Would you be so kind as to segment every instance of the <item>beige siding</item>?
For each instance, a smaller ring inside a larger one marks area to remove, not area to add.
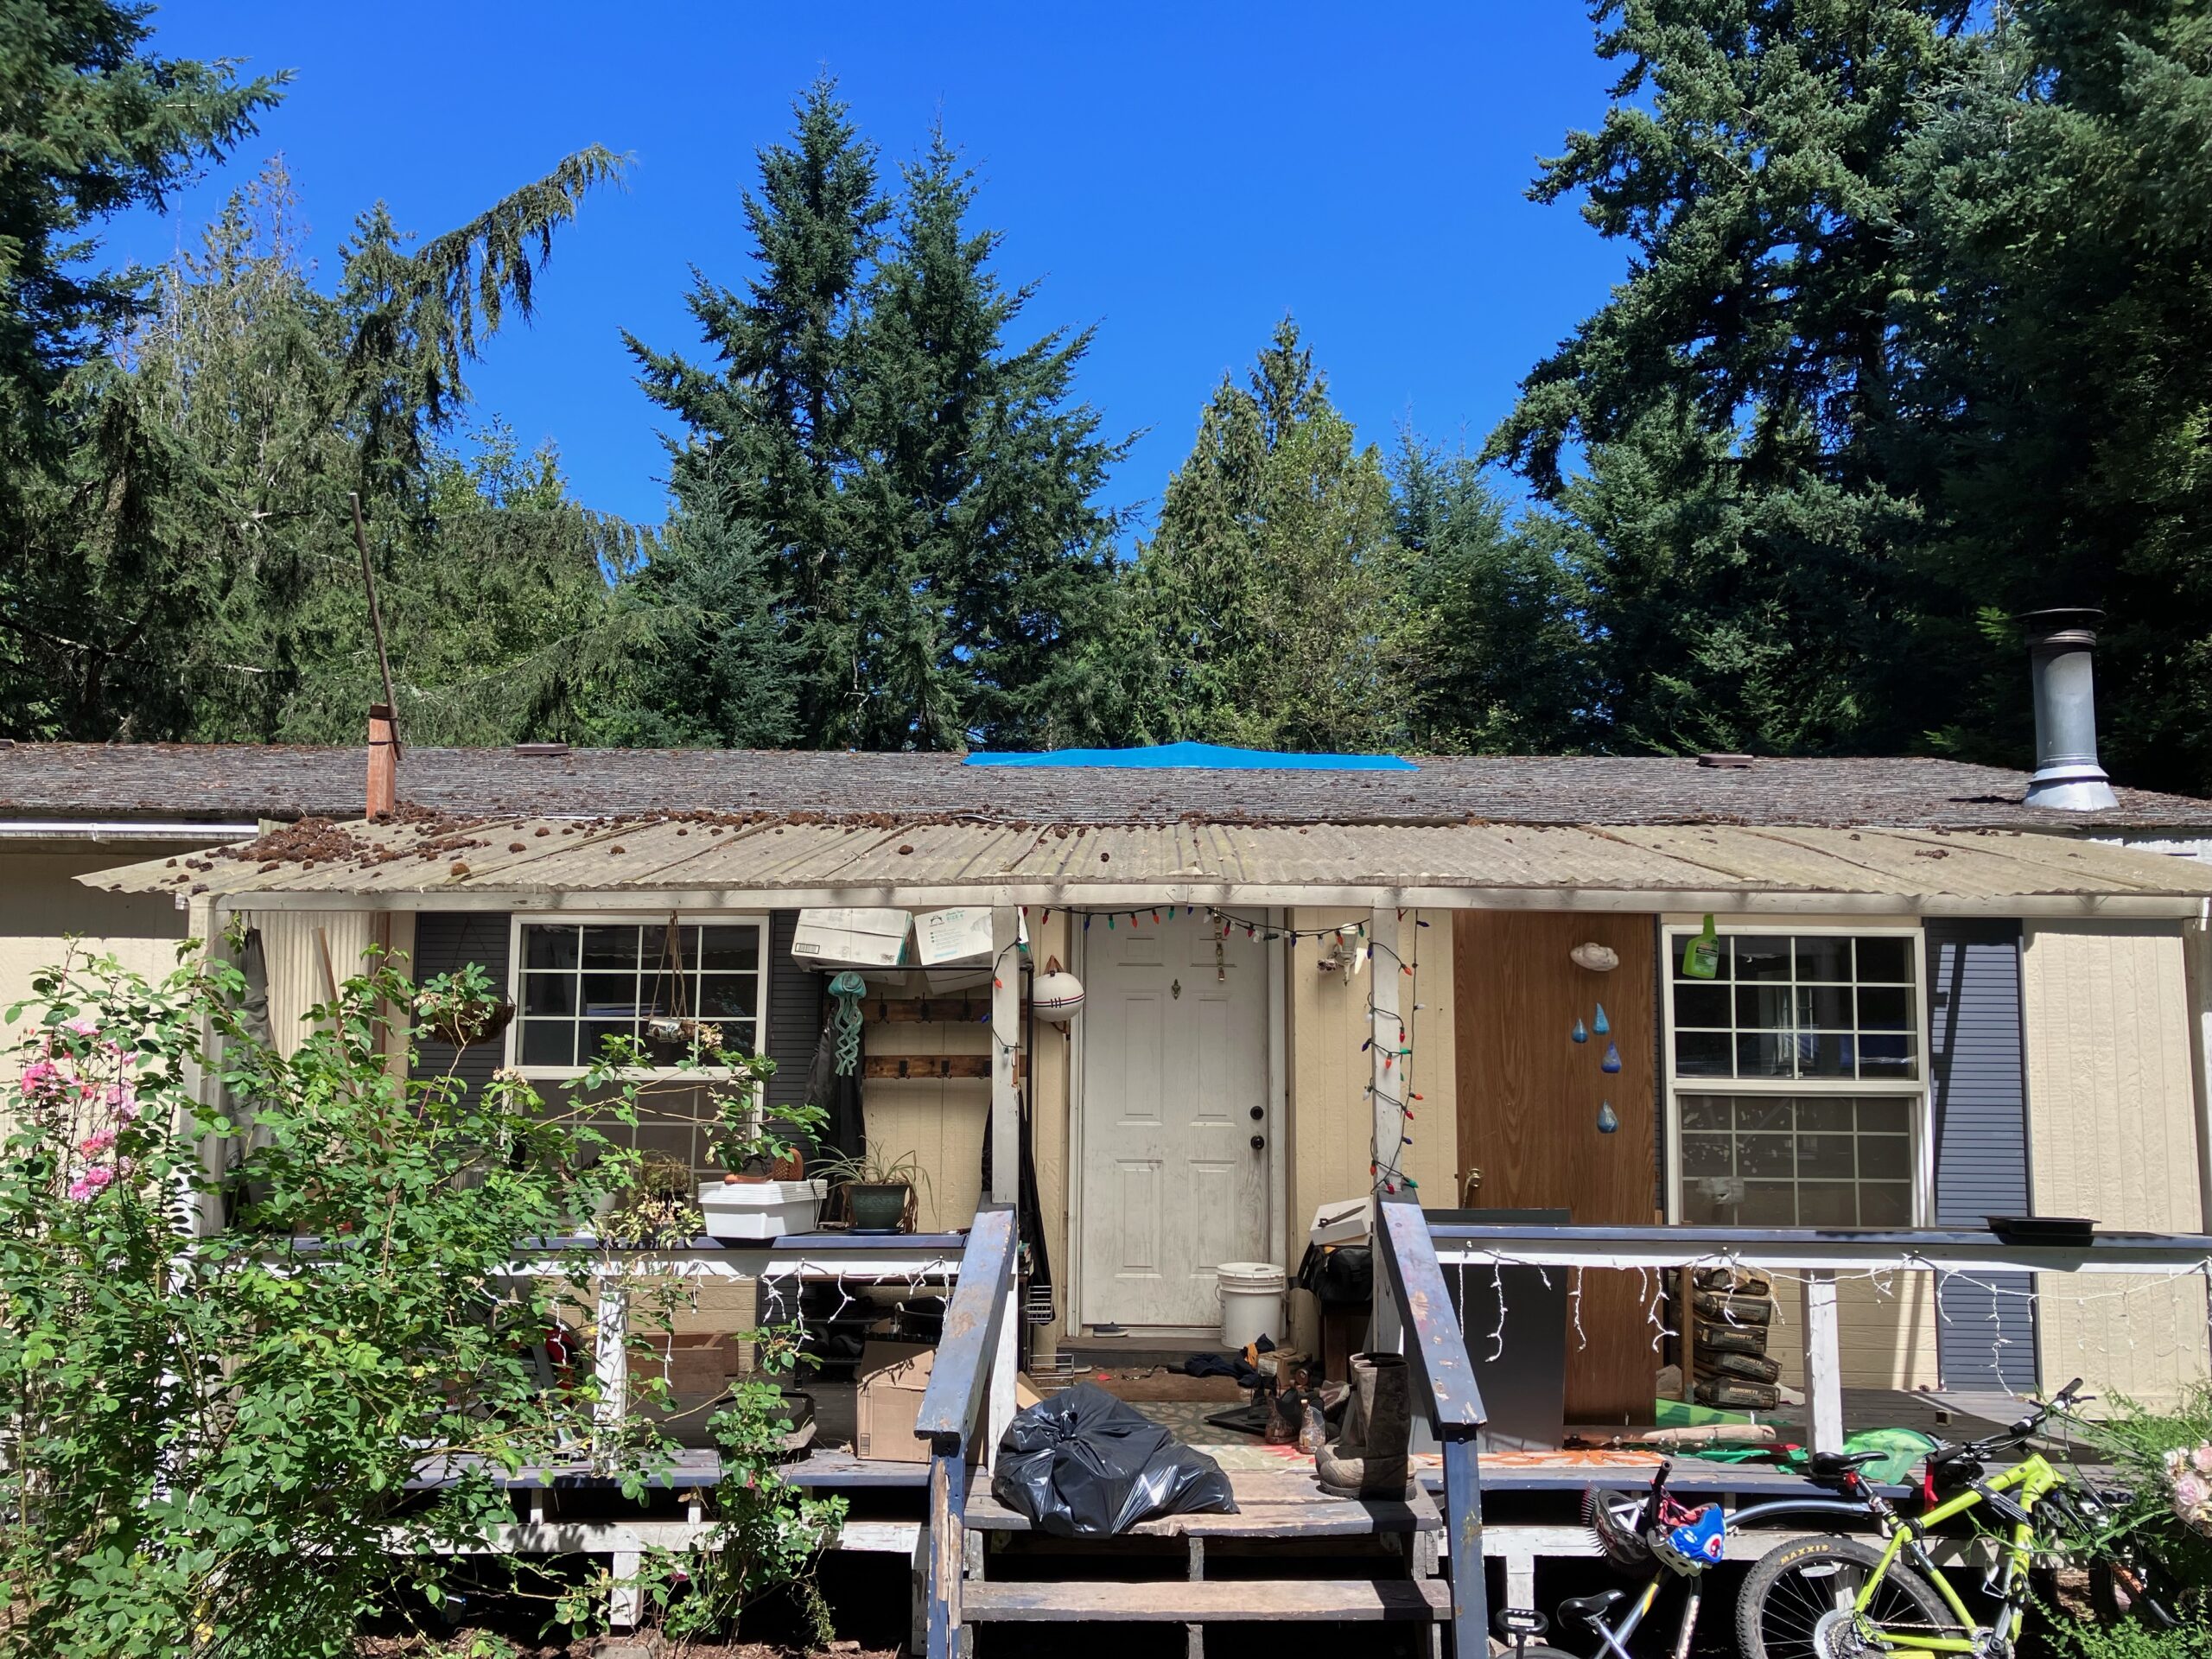
[[[914,1154],[925,1177],[917,1191],[918,1225],[924,1231],[967,1227],[982,1197],[981,1154],[988,1128],[991,1085],[987,1079],[871,1080],[863,1084],[863,1106],[870,1147],[888,1159]],[[981,1024],[870,1024],[864,1028],[864,1053],[938,1056],[985,1054],[990,1051],[991,1032]]]
[[[17,1029],[5,1023],[5,1009],[32,996],[32,981],[43,969],[60,963],[73,950],[79,959],[112,955],[126,968],[157,981],[177,968],[176,945],[185,936],[188,917],[168,896],[116,894],[83,886],[73,879],[79,874],[125,865],[150,855],[147,848],[124,848],[88,854],[0,852],[0,1035],[11,1046]]]
[[[1287,1182],[1290,1267],[1295,1269],[1313,1214],[1322,1204],[1370,1192],[1371,1056],[1363,1047],[1369,1036],[1367,968],[1359,976],[1319,971],[1320,947],[1311,939],[1300,941],[1287,959],[1289,1152]],[[1421,1096],[1402,1168],[1416,1182],[1425,1206],[1448,1209],[1455,1205],[1459,1179],[1450,913],[1439,911],[1418,913],[1432,925],[1417,929],[1414,912],[1401,925],[1404,954],[1418,970],[1401,982],[1402,1001],[1417,1007],[1414,1014],[1412,1092]],[[1291,912],[1291,926],[1306,930],[1364,922],[1370,912],[1303,908]],[[1294,1331],[1301,1346],[1315,1344],[1308,1297],[1294,1297]]]
[[[1320,948],[1304,939],[1288,957],[1289,1218],[1294,1256],[1302,1252],[1305,1232],[1315,1209],[1324,1203],[1369,1192],[1372,1110],[1367,1092],[1372,1057],[1363,1046],[1369,1036],[1369,968],[1351,978],[1319,970]],[[1455,1202],[1457,1158],[1451,938],[1448,912],[1427,912],[1432,926],[1416,930],[1409,912],[1401,930],[1413,947],[1404,952],[1418,970],[1400,982],[1402,1001],[1418,1005],[1414,1019],[1411,1091],[1421,1096],[1402,1166],[1429,1208],[1450,1208]],[[1294,912],[1294,927],[1307,930],[1367,920],[1369,912],[1307,909]]]
[[[1939,1386],[1936,1346],[1937,1314],[1932,1274],[1901,1271],[1873,1278],[1839,1277],[1838,1306],[1843,1387],[1851,1389],[1932,1389]],[[1785,1276],[1776,1284],[1776,1319],[1770,1332],[1768,1353],[1780,1363],[1783,1383],[1794,1389],[1803,1389],[1802,1290],[1796,1279]]]
[[[353,911],[270,911],[249,914],[247,920],[261,937],[268,982],[271,1041],[285,1055],[294,1052],[308,1034],[310,1010],[330,1001],[334,986],[369,970],[365,954],[373,944],[396,959],[412,954],[415,918],[411,912]]]
[[[2023,969],[2032,1202],[2037,1214],[2094,1217],[2103,1227],[2165,1231],[2197,1231],[2202,1217],[2183,940],[2174,925],[2032,924],[2025,930]],[[2201,1281],[2043,1274],[2039,1282],[2038,1335],[2042,1377],[2053,1386],[2080,1372],[2100,1391],[2161,1400],[2205,1371],[2205,1300]]]

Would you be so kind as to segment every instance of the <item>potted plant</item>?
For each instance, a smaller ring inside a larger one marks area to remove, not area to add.
[[[618,1247],[652,1249],[690,1245],[703,1227],[701,1210],[692,1202],[692,1173],[689,1164],[665,1153],[649,1153],[641,1157],[630,1185],[618,1196],[597,1224],[600,1237]]]
[[[817,1166],[817,1172],[843,1188],[849,1206],[852,1230],[861,1233],[894,1233],[913,1230],[917,1185],[926,1187],[929,1178],[912,1150],[892,1159],[872,1147],[859,1154],[837,1157]]]
[[[731,1069],[728,1080],[714,1090],[716,1126],[709,1141],[710,1154],[726,1172],[718,1181],[703,1182],[697,1196],[709,1236],[723,1239],[762,1240],[813,1229],[827,1185],[822,1179],[805,1179],[804,1147],[814,1145],[829,1119],[823,1109],[805,1105],[781,1108],[772,1117],[761,1096],[776,1065],[766,1057],[723,1052],[716,1057]]]
[[[481,969],[472,963],[458,974],[435,976],[423,982],[413,997],[413,1012],[417,1024],[435,1040],[457,1049],[494,1038],[503,1033],[516,1014],[513,1003],[495,994]]]

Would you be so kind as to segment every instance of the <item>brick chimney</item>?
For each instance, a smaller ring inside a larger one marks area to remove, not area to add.
[[[372,703],[369,712],[365,815],[370,820],[388,819],[397,813],[397,766],[398,747],[392,707],[386,703]]]

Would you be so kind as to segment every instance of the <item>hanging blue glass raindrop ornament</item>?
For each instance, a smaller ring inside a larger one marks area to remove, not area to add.
[[[1592,1029],[1598,1034],[1607,1034],[1610,1030],[1610,1025],[1603,1005],[1600,1003],[1596,1006],[1594,1017],[1592,1023]]]
[[[1601,1065],[1601,1069],[1607,1073],[1618,1073],[1623,1067],[1617,1046],[1609,1040]]]
[[[1597,1122],[1597,1126],[1600,1133],[1610,1135],[1615,1133],[1620,1125],[1616,1111],[1608,1102],[1602,1102]]]
[[[1578,1015],[1571,1030],[1571,1039],[1577,1044],[1583,1044],[1588,1040],[1588,1033],[1581,1019]]]

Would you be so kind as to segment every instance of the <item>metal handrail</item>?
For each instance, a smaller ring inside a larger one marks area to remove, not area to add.
[[[955,1659],[961,1643],[968,1444],[990,1388],[1012,1287],[1018,1242],[1014,1212],[1010,1206],[981,1209],[976,1215],[916,1421],[915,1434],[930,1444],[927,1634],[927,1659]]]
[[[1478,1436],[1486,1415],[1456,1308],[1446,1292],[1430,1228],[1416,1199],[1409,1194],[1377,1199],[1375,1236],[1383,1272],[1376,1287],[1389,1294],[1395,1309],[1417,1394],[1415,1406],[1424,1411],[1440,1443],[1444,1468],[1445,1519],[1452,1564],[1452,1651],[1463,1659],[1489,1652],[1489,1621],[1482,1528]]]

